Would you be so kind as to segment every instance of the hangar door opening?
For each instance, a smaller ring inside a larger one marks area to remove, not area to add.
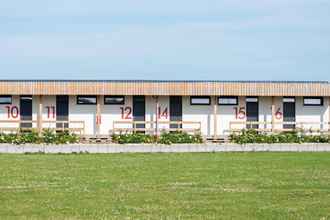
[[[170,115],[169,115],[171,123],[173,121],[182,121],[182,97],[180,96],[170,96]],[[182,124],[170,124],[170,128],[182,128]]]
[[[56,127],[59,128],[68,128],[69,114],[69,97],[66,95],[57,95],[56,98],[56,122],[57,120]]]
[[[22,122],[20,123],[20,127],[23,128],[32,128],[32,96],[28,95],[22,95],[24,96],[20,96],[20,117]]]
[[[139,121],[144,122],[145,120],[145,96],[133,96],[133,120],[139,122]],[[136,123],[136,128],[141,129],[145,128],[145,124],[143,123],[138,123],[137,125]]]
[[[296,109],[295,98],[293,97],[284,97],[283,100],[283,128],[286,129],[295,129],[295,126],[294,122],[296,121]]]
[[[259,106],[258,97],[247,97],[246,100],[246,112],[247,122],[258,122],[259,120]],[[258,124],[247,124],[247,129],[257,129],[259,128]]]

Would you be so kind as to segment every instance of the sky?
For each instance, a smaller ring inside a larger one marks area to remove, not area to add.
[[[172,80],[307,80],[330,81],[330,0],[325,0],[169,0],[165,1],[153,0],[122,0],[118,1],[108,0],[32,0],[26,1],[18,0],[2,1],[0,7],[0,79],[107,79]]]

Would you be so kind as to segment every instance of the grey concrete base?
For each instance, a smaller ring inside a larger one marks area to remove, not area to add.
[[[63,145],[38,145],[30,144],[22,145],[0,144],[0,153],[167,153],[174,152],[172,153],[189,152],[330,152],[330,144],[250,144],[246,145],[228,144],[182,144],[168,145],[146,144],[131,144],[127,145],[111,144],[85,144]]]

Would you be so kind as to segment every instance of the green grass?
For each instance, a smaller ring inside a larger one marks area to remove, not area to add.
[[[330,153],[206,153],[204,154],[118,154],[98,155],[88,154],[66,155],[12,155],[0,154],[0,219],[330,219]]]

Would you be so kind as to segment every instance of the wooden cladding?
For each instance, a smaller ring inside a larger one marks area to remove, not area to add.
[[[0,81],[0,95],[19,95],[23,94],[36,95],[156,95],[179,96],[266,96],[330,96],[330,84],[326,82],[235,82],[207,81],[119,81],[37,81],[21,81]]]

